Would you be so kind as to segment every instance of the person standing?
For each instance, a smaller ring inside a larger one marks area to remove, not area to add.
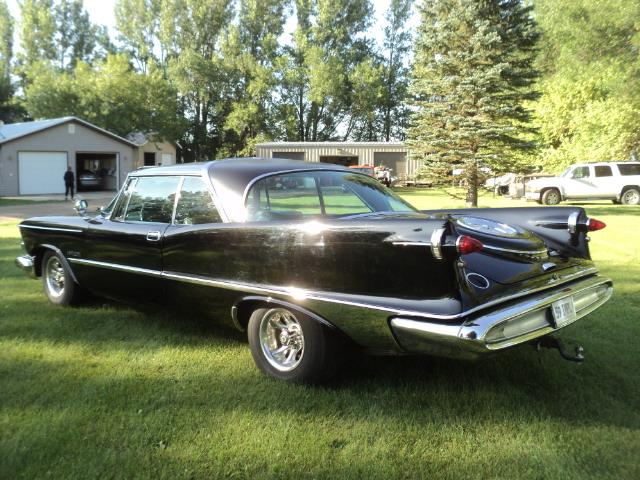
[[[68,168],[64,175],[65,189],[65,201],[67,200],[67,196],[70,194],[72,201],[74,198],[74,175],[71,167],[69,165]]]

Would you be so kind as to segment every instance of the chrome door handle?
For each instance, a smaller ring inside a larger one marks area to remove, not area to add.
[[[150,231],[149,233],[148,231],[146,238],[148,241],[152,241],[154,242],[159,241],[161,237],[161,233],[158,231]]]

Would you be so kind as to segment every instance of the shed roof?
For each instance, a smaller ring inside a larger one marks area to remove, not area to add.
[[[255,147],[262,148],[276,148],[280,147],[307,148],[364,148],[368,147],[375,148],[387,147],[400,148],[409,148],[402,142],[358,142],[352,141],[343,142],[337,141],[315,142],[286,142],[270,142],[258,143]]]
[[[115,140],[136,148],[136,144],[126,139],[99,127],[77,117],[71,116],[58,118],[0,125],[0,144],[7,143],[26,136],[31,135],[44,130],[71,122],[75,122],[109,137]]]

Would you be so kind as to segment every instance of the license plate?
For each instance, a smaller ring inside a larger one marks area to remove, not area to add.
[[[570,296],[552,303],[552,313],[556,329],[567,325],[573,322],[577,319],[573,297]]]

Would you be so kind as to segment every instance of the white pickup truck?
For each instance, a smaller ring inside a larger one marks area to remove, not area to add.
[[[631,205],[640,205],[640,162],[602,162],[600,163],[576,164],[571,166],[558,177],[541,178],[527,182],[525,194],[527,200],[533,200],[546,205],[555,205],[565,200],[585,200],[608,199],[616,203]]]

